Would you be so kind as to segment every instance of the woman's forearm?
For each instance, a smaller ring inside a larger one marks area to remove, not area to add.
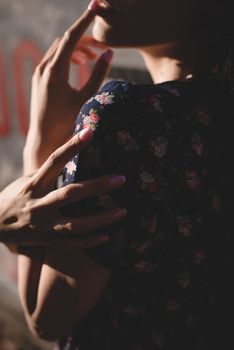
[[[29,314],[28,309],[26,317],[31,331],[36,335],[48,341],[54,341],[65,335],[76,323],[84,319],[95,305],[100,298],[110,278],[111,272],[103,267],[97,264],[82,251],[71,254],[59,253],[52,249],[48,249],[44,261],[40,274],[40,280],[37,289],[37,293],[36,304],[32,313]],[[26,287],[30,288],[30,282]],[[29,293],[24,292],[25,296]],[[36,282],[33,286],[35,289]]]
[[[20,298],[28,325],[33,334],[46,340],[53,341],[63,336],[75,323],[84,319],[99,299],[110,277],[110,271],[97,264],[84,253],[79,250],[72,254],[59,252],[51,248],[47,249],[43,248],[22,248],[18,259],[19,277],[19,288]],[[26,174],[28,169],[33,170],[32,164],[28,164],[33,157],[25,157],[24,170]],[[33,158],[33,162],[37,168],[41,165],[38,159]]]

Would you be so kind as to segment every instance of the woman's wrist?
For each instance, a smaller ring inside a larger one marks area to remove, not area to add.
[[[30,126],[26,140],[23,151],[23,159],[24,175],[26,175],[34,171],[42,165],[44,161],[48,158],[49,146],[48,148],[44,141],[44,144],[43,141],[43,134],[40,129],[41,128],[33,128],[33,130]]]

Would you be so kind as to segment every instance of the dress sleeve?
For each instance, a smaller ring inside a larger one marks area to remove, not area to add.
[[[77,118],[75,126],[75,133],[88,126],[94,131],[94,137],[92,142],[85,150],[78,154],[66,165],[64,173],[64,185],[86,180],[109,174],[124,174],[127,178],[127,182],[123,188],[94,197],[83,200],[76,204],[66,207],[66,215],[72,216],[87,215],[108,209],[124,206],[128,211],[127,217],[120,222],[116,223],[111,226],[96,230],[91,234],[103,233],[107,233],[111,239],[102,246],[87,250],[88,254],[99,263],[110,269],[118,269],[122,267],[131,266],[134,262],[135,257],[134,242],[138,240],[135,216],[138,215],[139,206],[133,204],[139,191],[136,173],[136,161],[138,161],[137,152],[139,148],[139,144],[131,135],[131,131],[129,127],[129,118],[134,112],[134,96],[131,90],[132,84],[117,81],[108,83],[93,97],[83,106]]]
[[[185,163],[188,167],[188,161],[184,158],[182,149],[186,148],[186,142],[191,142],[191,138],[186,136],[186,140],[179,143],[177,136],[181,127],[178,123],[180,118],[172,117],[170,113],[165,113],[165,104],[169,103],[163,96],[167,99],[169,94],[157,89],[152,96],[145,89],[133,84],[119,81],[109,83],[83,106],[77,119],[75,127],[75,133],[88,126],[94,131],[94,137],[92,142],[85,150],[78,154],[66,165],[64,185],[90,179],[109,174],[122,174],[126,176],[127,182],[121,189],[83,200],[66,208],[66,215],[74,216],[87,215],[118,207],[125,207],[128,212],[126,218],[110,226],[97,230],[90,234],[103,233],[108,233],[110,240],[106,243],[100,246],[86,251],[93,259],[110,270],[120,270],[137,276],[150,272],[159,271],[162,264],[169,266],[167,273],[174,274],[170,264],[172,257],[176,261],[189,247],[185,244],[179,230],[189,230],[190,220],[187,225],[187,216],[179,214],[187,211],[189,216],[193,216],[194,208],[188,205],[192,200],[186,200],[187,192],[183,190],[183,168]]]

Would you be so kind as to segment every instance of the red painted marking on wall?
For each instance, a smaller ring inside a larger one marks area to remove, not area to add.
[[[2,52],[0,50],[0,136],[7,136],[10,132],[10,121],[9,104],[7,92],[7,87],[6,70],[6,66],[4,61]]]
[[[33,71],[42,58],[42,52],[36,44],[30,41],[22,41],[13,51],[12,55],[13,67],[13,75],[15,91],[16,96],[8,96],[7,67],[6,68],[4,53],[0,52],[0,136],[9,136],[11,132],[10,117],[9,101],[16,101],[16,117],[18,121],[19,130],[24,136],[27,134],[29,117],[29,103],[27,94],[26,93],[26,81],[25,62],[29,61],[32,63]],[[76,84],[78,89],[82,88],[87,82],[90,76],[90,67],[88,62],[81,65],[77,65],[77,82]]]
[[[25,91],[26,86],[25,85],[25,80],[24,67],[25,59],[30,59],[35,68],[40,61],[42,56],[40,49],[33,43],[28,41],[24,41],[16,47],[13,53],[13,63],[15,80],[16,94],[16,100],[17,104],[16,108],[18,116],[20,131],[25,135],[27,134],[28,126],[28,120],[29,120],[28,116],[29,114],[27,106],[27,99]]]

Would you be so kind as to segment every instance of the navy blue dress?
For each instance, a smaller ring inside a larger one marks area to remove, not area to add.
[[[224,95],[221,87],[214,77],[207,77],[202,80],[171,81],[156,85],[137,85],[123,81],[114,81],[107,84],[83,106],[76,121],[75,133],[88,126],[94,131],[94,139],[88,148],[73,158],[66,166],[64,174],[64,185],[108,174],[125,174],[128,181],[123,188],[84,200],[77,205],[68,207],[66,212],[73,216],[94,213],[122,205],[128,209],[128,217],[109,228],[95,231],[109,233],[110,241],[102,246],[88,250],[88,254],[99,263],[113,271],[112,276],[101,298],[86,320],[76,326],[60,343],[59,348],[65,350],[154,350],[158,349],[175,350],[211,349],[211,341],[215,332],[222,332],[216,318],[225,285],[225,271],[227,264],[229,228],[225,206],[227,183],[225,133],[228,117],[224,105]]]

